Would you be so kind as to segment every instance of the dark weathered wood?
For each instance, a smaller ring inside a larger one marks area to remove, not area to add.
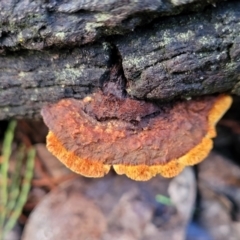
[[[116,42],[123,59],[123,68],[129,83],[128,93],[139,98],[157,99],[161,98],[167,100],[176,97],[186,97],[226,91],[231,91],[239,94],[239,84],[236,84],[240,79],[240,1],[236,2],[226,3],[214,8],[208,8],[204,12],[196,14],[181,15],[164,19],[164,21],[157,21],[149,28],[142,28]]]
[[[195,1],[187,5],[182,4],[190,1],[185,0],[159,1],[115,1],[111,4],[106,3],[110,1],[92,1],[84,6],[84,0],[79,4],[50,1],[46,4],[41,1],[34,1],[25,6],[23,1],[0,1],[0,119],[12,117],[38,117],[40,108],[47,102],[52,102],[65,97],[81,98],[94,91],[100,86],[100,79],[104,79],[115,61],[115,51],[119,51],[123,61],[122,65],[127,81],[127,90],[129,94],[139,98],[160,99],[167,101],[173,98],[185,97],[229,91],[240,95],[240,1],[217,2],[216,7],[212,6],[208,1]]]
[[[124,34],[132,30],[136,27],[150,22],[154,19],[161,16],[174,15],[178,14],[184,11],[199,11],[212,2],[208,0],[115,0],[67,0],[69,1],[43,0],[30,1],[22,0],[0,0],[0,46],[18,49],[32,49],[39,50],[56,45],[59,49],[60,46],[77,46],[91,42],[101,38],[101,37],[116,34]],[[223,0],[214,0],[214,5]]]
[[[82,98],[99,86],[99,79],[107,70],[108,55],[103,53],[104,51],[101,45],[94,45],[91,47],[85,47],[80,49],[55,51],[45,51],[41,52],[30,50],[24,50],[9,54],[5,56],[0,56],[0,84],[0,119],[4,119],[5,117],[24,116],[32,118],[37,114],[44,103],[48,102],[52,102],[65,97]]]

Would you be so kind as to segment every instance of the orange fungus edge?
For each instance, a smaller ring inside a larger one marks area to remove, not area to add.
[[[49,131],[48,135],[47,136],[47,147],[50,152],[55,156],[65,165],[73,171],[86,177],[92,177],[96,178],[98,177],[102,177],[109,172],[111,166],[109,165],[104,165],[103,163],[99,162],[94,162],[89,160],[83,159],[77,156],[72,152],[67,151],[62,144],[57,138],[54,134],[53,132]]]
[[[179,174],[183,170],[185,166],[191,166],[199,163],[205,159],[208,155],[213,147],[213,143],[212,138],[216,137],[216,131],[215,127],[217,123],[225,113],[230,107],[232,103],[232,97],[227,95],[219,95],[216,101],[209,113],[208,118],[208,131],[207,133],[200,143],[193,148],[180,158],[171,160],[165,164],[161,165],[155,165],[151,166],[143,165],[130,166],[122,165],[114,165],[113,167],[116,172],[121,175],[126,174],[130,178],[134,180],[141,181],[146,181],[150,179],[160,173],[163,177],[169,178],[173,177]]]
[[[231,96],[221,94],[223,95],[218,96],[218,97],[213,107],[212,108],[209,113],[208,120],[209,127],[208,132],[208,137],[211,138],[217,137],[216,136],[216,131],[215,127],[217,123],[222,117],[230,107],[233,101]]]
[[[130,166],[122,165],[113,165],[114,170],[120,175],[125,174],[130,178],[137,181],[145,181],[150,180],[150,179],[158,174],[160,174],[164,177],[169,178],[173,177],[177,175],[183,170],[184,167],[185,166],[175,160],[172,160],[167,163],[163,165],[151,165],[153,166],[141,165]]]

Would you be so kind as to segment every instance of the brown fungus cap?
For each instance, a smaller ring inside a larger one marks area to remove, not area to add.
[[[125,174],[129,177],[135,180],[148,180],[157,174],[160,174],[165,177],[171,177],[175,176],[181,172],[185,166],[193,165],[198,163],[206,157],[212,148],[213,143],[212,138],[216,136],[215,125],[230,106],[232,101],[231,97],[226,95],[210,96],[205,96],[194,99],[165,104],[159,104],[136,100],[128,98],[120,99],[112,95],[104,95],[101,91],[82,100],[68,99],[64,99],[55,104],[48,104],[42,110],[42,115],[47,126],[49,127],[50,131],[47,137],[47,146],[50,152],[72,170],[82,175],[89,177],[101,177],[108,173],[112,165],[118,174]]]

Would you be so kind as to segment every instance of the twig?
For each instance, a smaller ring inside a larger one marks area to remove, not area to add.
[[[14,131],[16,126],[16,121],[11,121],[5,134],[3,143],[3,147],[2,151],[3,159],[0,170],[0,178],[1,176],[0,183],[0,232],[0,240],[3,236],[3,229],[5,221],[6,213],[6,206],[8,198],[7,192],[8,188],[7,189],[8,181],[8,173],[9,161],[11,153],[11,147],[14,135]]]

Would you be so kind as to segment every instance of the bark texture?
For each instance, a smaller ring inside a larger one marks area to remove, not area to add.
[[[119,1],[115,0],[75,1],[52,1],[2,0],[0,4],[0,119],[6,119],[12,117],[25,117],[32,118],[39,117],[39,111],[44,104],[68,97],[81,98],[98,89],[103,81],[109,77],[109,72],[121,58],[123,71],[127,81],[126,91],[134,97],[148,99],[159,99],[163,101],[228,91],[240,95],[240,1],[221,1],[157,0]]]

